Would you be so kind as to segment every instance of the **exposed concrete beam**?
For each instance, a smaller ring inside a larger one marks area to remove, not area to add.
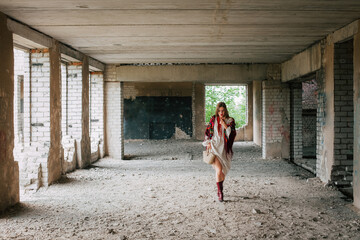
[[[288,61],[284,62],[282,65],[282,81],[285,82],[289,81],[308,74],[315,71],[320,69],[321,65],[321,50],[320,43],[318,43],[298,54]],[[360,24],[360,19],[355,21],[327,36],[328,43],[334,43],[343,41],[350,38],[354,36],[358,33]]]
[[[285,82],[289,81],[308,74],[318,70],[321,68],[321,48],[319,43],[318,43],[298,54],[288,61],[284,62],[281,66],[282,70],[282,81]]]
[[[13,33],[23,38],[31,41],[44,47],[49,48],[53,46],[53,38],[50,37],[27,26],[23,24],[8,18],[7,23],[8,29]],[[60,51],[64,54],[74,58],[80,61],[84,58],[85,54],[71,48],[61,43],[60,44]],[[92,69],[99,71],[104,71],[105,65],[99,61],[93,58],[89,58],[89,65],[93,67]]]
[[[11,32],[16,34],[26,39],[30,40],[47,48],[53,47],[52,46],[52,38],[49,37],[37,31],[36,31],[25,25],[8,18],[7,20],[7,24],[8,28]]]
[[[358,33],[359,29],[359,20],[356,20],[350,24],[334,32],[334,33],[330,35],[330,39],[331,39],[333,43],[341,42],[342,41],[352,37]]]
[[[223,65],[204,65],[179,65],[145,66],[119,66],[116,68],[117,76],[117,81],[124,82],[191,82],[214,83],[248,83],[254,80],[265,80],[267,75],[267,64],[251,64]]]
[[[61,53],[69,56],[80,61],[80,62],[83,60],[86,55],[78,51],[67,46],[61,43],[60,48]],[[89,59],[88,61],[90,66],[94,67],[96,71],[104,71],[105,67],[106,66],[102,63],[94,59],[89,57]]]

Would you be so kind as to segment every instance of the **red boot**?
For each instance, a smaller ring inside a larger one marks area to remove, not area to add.
[[[217,191],[218,197],[220,202],[223,202],[223,181],[219,182],[217,182],[218,192]]]

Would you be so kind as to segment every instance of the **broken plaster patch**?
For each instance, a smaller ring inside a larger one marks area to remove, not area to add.
[[[177,127],[175,127],[175,133],[174,135],[175,139],[190,139],[191,137],[179,128]]]

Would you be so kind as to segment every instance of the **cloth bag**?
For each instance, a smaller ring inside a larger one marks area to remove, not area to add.
[[[215,160],[215,156],[210,150],[207,150],[203,151],[203,161],[208,164],[213,164]]]

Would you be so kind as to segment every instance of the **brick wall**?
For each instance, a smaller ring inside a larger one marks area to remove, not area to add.
[[[62,89],[61,94],[62,114],[62,122],[61,120],[62,128],[62,136],[64,136],[68,133],[67,129],[68,121],[67,117],[68,113],[68,86],[67,69],[67,65],[63,63],[61,65],[61,76],[62,82],[61,80],[62,85],[61,87]]]
[[[303,153],[303,157],[311,157],[316,158],[316,123],[317,95],[318,87],[316,83],[315,79],[308,81],[302,83],[302,87],[303,91],[302,96],[302,137]]]
[[[82,133],[81,120],[82,122],[82,67],[81,63],[68,64],[68,87],[67,91],[68,95],[68,100],[67,104],[68,108],[68,116],[67,114],[68,123],[67,127],[68,135],[73,136],[71,137],[80,141]]]
[[[23,112],[24,108],[24,81],[29,81],[29,67],[30,69],[29,60],[29,53],[23,50],[17,49],[14,48],[14,106],[14,124],[15,140],[15,144],[19,143],[23,144],[24,140],[24,114]]]
[[[290,112],[290,120],[291,118],[290,125],[291,132],[290,147],[290,157],[292,160],[296,159],[300,159],[303,157],[302,138],[302,84],[300,83],[292,83],[290,89],[290,103],[291,107]]]
[[[103,148],[104,144],[104,103],[104,89],[103,72],[92,72],[90,75],[90,126],[91,148],[91,152],[96,152],[100,146],[100,151],[103,158],[104,152]]]
[[[353,87],[353,39],[342,43],[335,44],[334,49],[334,96],[335,100],[334,105],[335,117],[334,130],[335,134],[334,143],[334,166],[332,170],[332,179],[336,185],[343,186],[351,186],[352,182],[353,160],[353,134],[354,130],[353,126],[354,122]]]
[[[49,53],[47,49],[43,52],[33,52],[31,55],[31,116],[31,138],[32,142],[50,142],[50,90],[49,92],[50,86],[50,68]]]
[[[280,82],[280,72],[278,73],[271,73],[269,80],[263,82],[262,89],[263,117],[262,140],[262,154],[263,158],[270,158],[275,157],[290,158],[290,91],[288,85]]]
[[[23,61],[26,62],[30,59],[30,63],[29,68],[25,67],[24,70],[25,75],[24,80],[24,138],[25,144],[23,149],[15,154],[15,155],[19,162],[20,178],[20,186],[22,191],[32,190],[36,190],[43,185],[48,186],[48,161],[50,145],[50,58],[48,49],[42,49],[40,50],[32,50],[32,53],[23,55]],[[30,76],[29,72],[31,72],[31,79],[28,77]]]
[[[69,132],[69,130],[72,126],[69,121],[69,112],[71,105],[71,101],[69,104],[69,83],[68,66],[67,62],[66,64],[62,63],[61,66],[62,92],[61,96],[62,110],[62,123],[61,121],[62,137],[61,141],[62,143],[62,173],[64,174],[71,171],[75,170],[76,166],[76,148],[75,143],[76,139]],[[70,93],[72,92],[70,89]],[[71,127],[68,126],[71,125]]]
[[[267,80],[262,82],[262,154],[263,158],[271,158],[275,157],[288,158],[290,157],[290,90],[288,84],[281,83],[281,69],[279,65],[268,65]]]
[[[83,62],[75,62],[67,64],[67,91],[66,95],[67,99],[66,104],[66,110],[62,109],[62,111],[67,111],[66,122],[67,134],[63,134],[62,144],[63,143],[64,150],[63,172],[71,171],[75,169],[75,166],[79,168],[83,168],[90,164],[91,158],[90,128],[89,107],[89,84],[90,80],[87,60],[85,57]]]

